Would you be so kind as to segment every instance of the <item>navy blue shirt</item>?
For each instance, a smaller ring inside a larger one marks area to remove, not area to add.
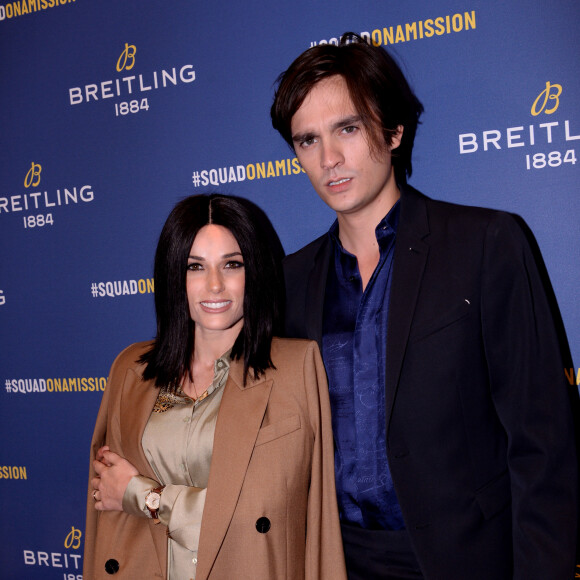
[[[335,466],[337,494],[341,521],[367,529],[399,530],[405,527],[391,477],[386,454],[386,424],[385,391],[386,339],[393,259],[400,205],[398,201],[375,229],[380,251],[379,262],[364,291],[355,256],[344,250],[338,238],[338,225],[336,221],[329,231],[334,247],[334,260],[330,262],[324,305],[322,352],[328,376],[333,428],[335,440]]]

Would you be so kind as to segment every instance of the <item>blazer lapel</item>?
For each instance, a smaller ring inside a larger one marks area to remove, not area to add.
[[[144,430],[151,414],[159,392],[154,386],[154,381],[143,381],[140,376],[132,369],[128,369],[126,373],[123,390],[120,402],[120,423],[121,445],[123,456],[137,468],[140,474],[156,480],[157,478],[145,456],[142,445],[142,438]],[[167,538],[164,527],[156,525],[150,520],[150,529],[161,569],[164,569],[167,558]]]
[[[125,458],[138,468],[140,474],[155,479],[156,477],[146,458],[141,444],[143,433],[157,398],[159,390],[154,387],[154,381],[143,382],[133,369],[129,369],[126,374],[124,387],[120,403],[120,426],[122,450]]]
[[[243,384],[243,361],[232,361],[219,412],[215,431],[213,452],[202,524],[199,546],[198,566],[196,576],[197,580],[205,580],[211,571],[233,516],[252,454],[254,446],[267,406],[273,381],[264,375],[256,382],[248,378],[245,388]]]
[[[404,186],[402,190],[401,201],[401,215],[398,228],[394,259],[393,281],[391,289],[387,338],[386,377],[386,400],[387,434],[403,361],[421,281],[429,251],[429,245],[423,240],[429,233],[426,204],[424,196],[409,186]]]

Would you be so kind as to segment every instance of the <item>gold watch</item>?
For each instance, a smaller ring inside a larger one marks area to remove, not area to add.
[[[165,486],[161,486],[150,490],[145,499],[145,505],[148,509],[151,515],[152,519],[159,520],[158,515],[160,504],[161,494]]]

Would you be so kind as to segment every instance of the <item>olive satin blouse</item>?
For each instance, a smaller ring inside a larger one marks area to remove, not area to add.
[[[168,564],[167,575],[169,580],[194,579],[196,574],[198,545],[213,448],[213,442],[216,422],[225,384],[228,378],[230,357],[229,352],[215,361],[213,381],[207,390],[195,401],[179,390],[175,395],[162,388],[143,434],[142,446],[150,465],[157,477],[157,481],[141,475],[132,478],[123,496],[123,511],[141,517],[152,517],[145,504],[145,498],[151,489],[165,486],[161,494],[159,517],[160,523],[168,527]]]

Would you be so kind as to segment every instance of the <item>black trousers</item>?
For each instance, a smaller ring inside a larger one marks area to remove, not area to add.
[[[346,565],[349,580],[417,580],[423,578],[406,530],[395,531],[383,530],[368,530],[344,524],[341,525]]]

